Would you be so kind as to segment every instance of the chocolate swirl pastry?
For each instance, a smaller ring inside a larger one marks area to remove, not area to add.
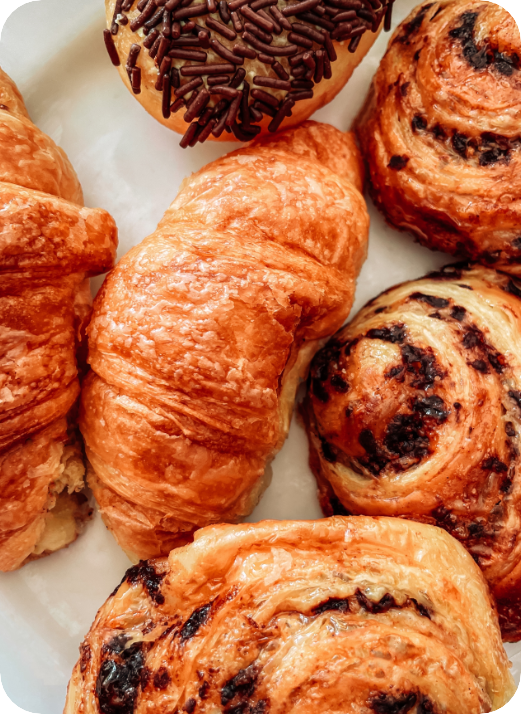
[[[382,25],[390,28],[393,0],[249,0],[138,0],[106,0],[108,30],[104,33],[107,50],[125,83],[151,115],[170,128],[184,135],[180,143],[183,149],[210,138],[249,141],[262,131],[275,132],[284,121],[285,127],[300,123],[333,98],[343,87],[374,41]]]
[[[101,608],[80,649],[81,655],[70,680],[64,714],[144,714],[150,712],[249,714],[313,714],[317,712],[366,712],[370,714],[472,714],[499,710],[516,692],[486,584],[477,566],[461,546],[443,530],[394,518],[338,518],[311,522],[267,521],[253,525],[211,527],[198,531],[194,544],[171,552],[168,559],[143,562],[128,571],[121,584]]]
[[[503,638],[516,642],[521,636],[521,465],[519,437],[521,426],[521,291],[509,276],[478,266],[449,266],[442,271],[388,290],[370,303],[317,354],[312,364],[310,385],[304,409],[311,449],[311,466],[318,480],[322,506],[326,514],[341,513],[400,516],[439,525],[462,542],[483,570],[498,604]]]
[[[84,383],[80,423],[90,464],[89,482],[108,527],[132,559],[167,555],[171,549],[192,539],[193,530],[212,523],[239,521],[252,511],[271,478],[270,463],[288,434],[296,390],[322,340],[340,327],[352,306],[356,278],[366,255],[369,220],[362,194],[361,159],[352,135],[311,121],[302,126],[259,141],[215,161],[188,178],[153,234],[127,254],[108,276],[96,300],[89,330],[89,361],[93,370]]]
[[[63,151],[31,121],[15,83],[0,69],[0,571],[14,570],[30,559],[41,557],[68,545],[76,538],[90,512],[86,497],[81,493],[84,486],[84,456],[76,423],[77,413],[76,403],[80,390],[78,372],[85,357],[85,328],[90,315],[91,299],[88,276],[104,272],[113,266],[117,241],[117,233],[113,220],[104,210],[83,208],[82,190],[74,170]]]
[[[509,273],[521,275],[521,42],[519,30],[513,18],[497,4],[475,0],[446,0],[424,4],[405,20],[395,33],[375,77],[366,106],[359,120],[359,136],[370,172],[372,196],[388,221],[395,227],[411,231],[426,246],[484,262]]]

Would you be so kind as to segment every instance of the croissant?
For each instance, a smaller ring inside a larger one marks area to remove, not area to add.
[[[473,0],[444,0],[419,6],[398,28],[376,74],[366,105],[359,120],[358,133],[369,170],[372,196],[389,223],[398,228],[410,231],[426,246],[479,261],[512,274],[521,275],[521,128],[521,37],[514,19],[498,4]]]
[[[311,450],[310,464],[319,482],[321,503],[326,514],[342,513],[401,516],[441,526],[463,543],[482,568],[499,606],[499,619],[505,640],[516,641],[521,638],[521,491],[519,437],[521,426],[521,290],[510,277],[483,266],[456,265],[384,292],[367,306],[316,355],[310,374],[311,383],[304,408]]]
[[[287,436],[296,389],[322,339],[343,324],[352,304],[356,277],[367,252],[368,216],[362,193],[362,167],[353,136],[323,124],[309,123],[221,158],[187,179],[154,233],[125,256],[107,278],[95,302],[89,330],[89,360],[92,370],[83,387],[80,423],[91,468],[88,480],[107,526],[132,559],[166,555],[174,547],[191,540],[194,529],[213,523],[239,520],[252,511],[271,476],[270,462]]]
[[[171,552],[168,558],[142,562],[131,569],[100,610],[80,649],[81,655],[70,680],[64,714],[143,714],[151,711],[267,714],[327,712],[365,712],[377,714],[461,714],[475,714],[499,710],[516,691],[487,587],[478,567],[460,544],[439,528],[396,519],[335,517],[315,522],[268,521],[240,526],[220,525],[199,530],[192,544]]]
[[[86,498],[79,493],[83,487],[84,468],[82,451],[75,423],[75,404],[80,391],[76,354],[81,347],[91,303],[88,276],[107,271],[113,264],[117,239],[113,221],[105,211],[84,208],[80,184],[64,152],[32,123],[16,86],[0,69],[0,493],[0,571],[14,570],[29,559],[42,556],[67,545],[75,539],[89,510]]]
[[[180,144],[184,148],[209,139],[249,141],[261,132],[274,132],[284,123],[285,128],[301,123],[320,107],[332,100],[343,87],[374,42],[382,25],[390,29],[393,0],[299,0],[295,3],[281,3],[276,0],[208,0],[194,4],[171,0],[106,0],[107,29],[104,38],[111,61],[116,65],[126,86],[150,114],[167,127],[184,135]]]

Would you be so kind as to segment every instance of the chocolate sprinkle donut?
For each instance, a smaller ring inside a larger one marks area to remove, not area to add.
[[[331,65],[337,58],[333,42],[349,41],[349,51],[355,53],[365,32],[376,33],[382,24],[389,31],[394,0],[305,0],[298,2],[271,0],[207,0],[203,2],[178,0],[117,0],[109,30],[104,30],[104,41],[112,63],[118,67],[122,62],[113,39],[122,25],[128,25],[137,38],[125,62],[133,93],[141,93],[141,70],[139,63],[138,39],[155,63],[158,74],[155,89],[162,94],[162,115],[166,119],[184,107],[184,119],[189,126],[179,144],[184,148],[205,140],[212,134],[217,139],[225,130],[241,141],[251,141],[260,131],[259,123],[265,115],[271,116],[268,131],[276,132],[297,102],[312,98],[314,85],[333,76]],[[248,80],[246,70],[234,84],[237,70],[249,61],[265,67],[266,74]],[[217,85],[209,78],[220,74],[220,81]],[[195,75],[202,79],[195,85],[191,77]]]

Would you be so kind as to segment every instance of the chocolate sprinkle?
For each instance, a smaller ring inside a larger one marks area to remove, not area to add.
[[[277,0],[209,0],[192,4],[190,0],[140,0],[135,6],[133,0],[117,0],[108,30],[104,31],[104,39],[111,62],[119,66],[120,59],[112,37],[117,34],[121,25],[128,25],[126,32],[139,32],[146,37],[133,44],[126,65],[133,91],[141,92],[141,68],[137,48],[143,47],[157,67],[156,91],[162,92],[162,113],[165,120],[184,106],[187,129],[180,143],[183,148],[205,140],[212,134],[217,138],[225,130],[241,141],[251,141],[261,130],[257,125],[265,115],[271,117],[268,129],[274,133],[291,113],[296,102],[312,98],[314,85],[332,78],[332,64],[337,58],[333,40],[349,42],[349,52],[356,52],[364,32],[377,32],[382,22],[389,30],[394,0],[306,0],[287,2],[280,8]],[[235,72],[247,62],[257,60],[260,64],[251,89],[245,79],[247,71]],[[496,64],[507,67],[503,56],[498,54]],[[137,7],[139,14],[131,19],[125,15]],[[216,55],[225,61],[216,63]]]
[[[107,29],[108,30],[104,30],[104,40],[106,48],[112,63],[114,66],[118,66],[121,64],[118,53],[113,40],[111,31]]]

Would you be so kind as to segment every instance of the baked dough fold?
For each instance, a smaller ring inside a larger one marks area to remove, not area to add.
[[[339,712],[476,714],[500,709],[515,693],[495,614],[482,573],[462,546],[448,534],[435,527],[397,519],[337,517],[313,522],[267,521],[252,525],[208,527],[196,533],[194,543],[171,552],[168,558],[145,562],[133,567],[100,610],[80,649],[81,656],[70,680],[64,714],[93,714],[115,712],[142,714],[149,711],[265,714]]]

